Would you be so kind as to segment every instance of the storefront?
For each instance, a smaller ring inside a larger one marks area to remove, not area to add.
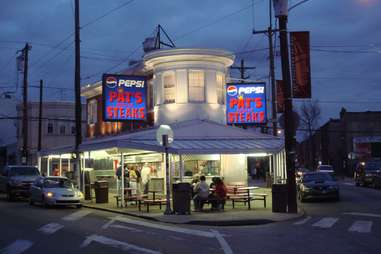
[[[247,185],[250,172],[247,165],[251,158],[261,158],[267,162],[265,174],[271,175],[274,182],[279,182],[286,178],[284,158],[284,139],[257,132],[253,129],[244,129],[226,125],[226,90],[225,86],[228,79],[228,67],[234,62],[234,55],[230,52],[224,50],[206,49],[171,49],[152,51],[144,56],[144,69],[152,78],[149,82],[152,89],[147,97],[147,104],[152,105],[154,120],[153,127],[101,138],[90,138],[84,141],[79,147],[81,154],[81,170],[93,171],[94,179],[108,179],[111,191],[115,191],[119,186],[116,175],[118,167],[125,165],[128,169],[137,168],[142,174],[142,180],[150,182],[148,188],[158,188],[164,192],[165,186],[165,165],[164,148],[157,142],[156,133],[159,126],[163,124],[170,126],[174,133],[173,143],[168,147],[171,182],[181,181],[191,182],[196,176],[205,175],[209,183],[213,177],[219,176],[224,179],[225,183],[231,185]],[[100,83],[86,86],[82,89],[89,102],[93,101],[94,96],[101,96]],[[54,151],[45,151],[40,155],[51,158],[53,153],[59,156],[65,156],[70,158],[73,147],[65,147]],[[102,114],[97,113],[98,118],[91,118],[91,124],[95,124]]]

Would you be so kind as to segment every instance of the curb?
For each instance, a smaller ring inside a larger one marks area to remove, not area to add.
[[[119,214],[126,215],[137,218],[158,222],[167,224],[186,225],[214,226],[240,226],[261,225],[283,222],[294,220],[304,217],[306,214],[305,210],[301,208],[300,215],[295,217],[279,221],[275,220],[267,219],[256,219],[234,220],[208,221],[206,220],[193,220],[185,222],[172,222],[160,220],[156,218],[148,216],[135,214],[133,213],[125,212],[112,209],[99,207],[83,204],[82,206],[86,208],[103,211]]]

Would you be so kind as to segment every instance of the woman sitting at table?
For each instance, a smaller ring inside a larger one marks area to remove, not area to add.
[[[200,211],[202,210],[204,201],[208,200],[209,192],[209,187],[207,183],[205,182],[206,180],[205,176],[201,175],[199,179],[200,181],[196,184],[195,185],[193,189],[193,193],[195,194],[193,200],[194,198],[194,203],[195,209],[196,211]]]
[[[227,189],[222,179],[218,178],[216,178],[215,183],[215,189],[210,198],[209,198],[212,204],[212,209],[217,210],[223,210],[227,194]]]

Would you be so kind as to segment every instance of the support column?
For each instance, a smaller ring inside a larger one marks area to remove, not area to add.
[[[183,180],[184,172],[184,163],[181,153],[179,156],[179,164],[180,170],[179,168],[180,173],[179,171],[180,177],[180,182],[184,181]]]
[[[49,163],[50,159],[48,156],[47,161],[47,169],[46,176],[50,176],[50,168],[49,170],[50,166]]]
[[[41,161],[42,159],[40,155],[38,155],[38,169],[41,175],[42,172],[40,171],[42,170],[41,167],[42,162]]]
[[[124,157],[122,152],[121,154],[121,180],[122,178],[121,185],[121,206],[124,207],[125,207],[125,195],[124,191],[125,185],[125,176],[124,178],[125,174],[124,163]]]

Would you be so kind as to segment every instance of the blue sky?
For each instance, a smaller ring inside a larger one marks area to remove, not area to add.
[[[83,84],[98,80],[103,72],[118,71],[127,66],[129,60],[140,58],[142,54],[141,45],[145,38],[153,34],[156,25],[161,24],[173,39],[177,47],[193,47],[222,48],[237,52],[237,60],[244,58],[248,65],[258,67],[250,72],[251,78],[268,80],[268,63],[267,38],[263,35],[252,35],[252,29],[262,30],[268,27],[268,0],[137,0],[133,1],[121,0],[98,1],[90,0],[80,0],[81,26],[82,69],[81,74]],[[289,12],[289,31],[311,31],[311,62],[313,99],[319,100],[322,110],[321,124],[331,117],[338,117],[341,106],[351,111],[381,110],[381,71],[381,33],[379,33],[381,21],[381,0],[310,0]],[[58,87],[63,89],[48,89],[46,93],[49,100],[72,100],[74,73],[73,0],[14,0],[0,3],[0,92],[16,90],[16,72],[15,63],[16,51],[24,46],[25,42],[30,42],[32,46],[30,54],[30,85],[38,85],[38,80],[43,79],[48,87]],[[38,89],[31,88],[31,100],[36,100]],[[277,58],[277,78],[280,78],[280,62]],[[292,0],[289,5],[297,3],[301,0]],[[232,72],[233,76],[238,77],[238,72]],[[295,106],[300,105],[301,101],[296,101]]]

